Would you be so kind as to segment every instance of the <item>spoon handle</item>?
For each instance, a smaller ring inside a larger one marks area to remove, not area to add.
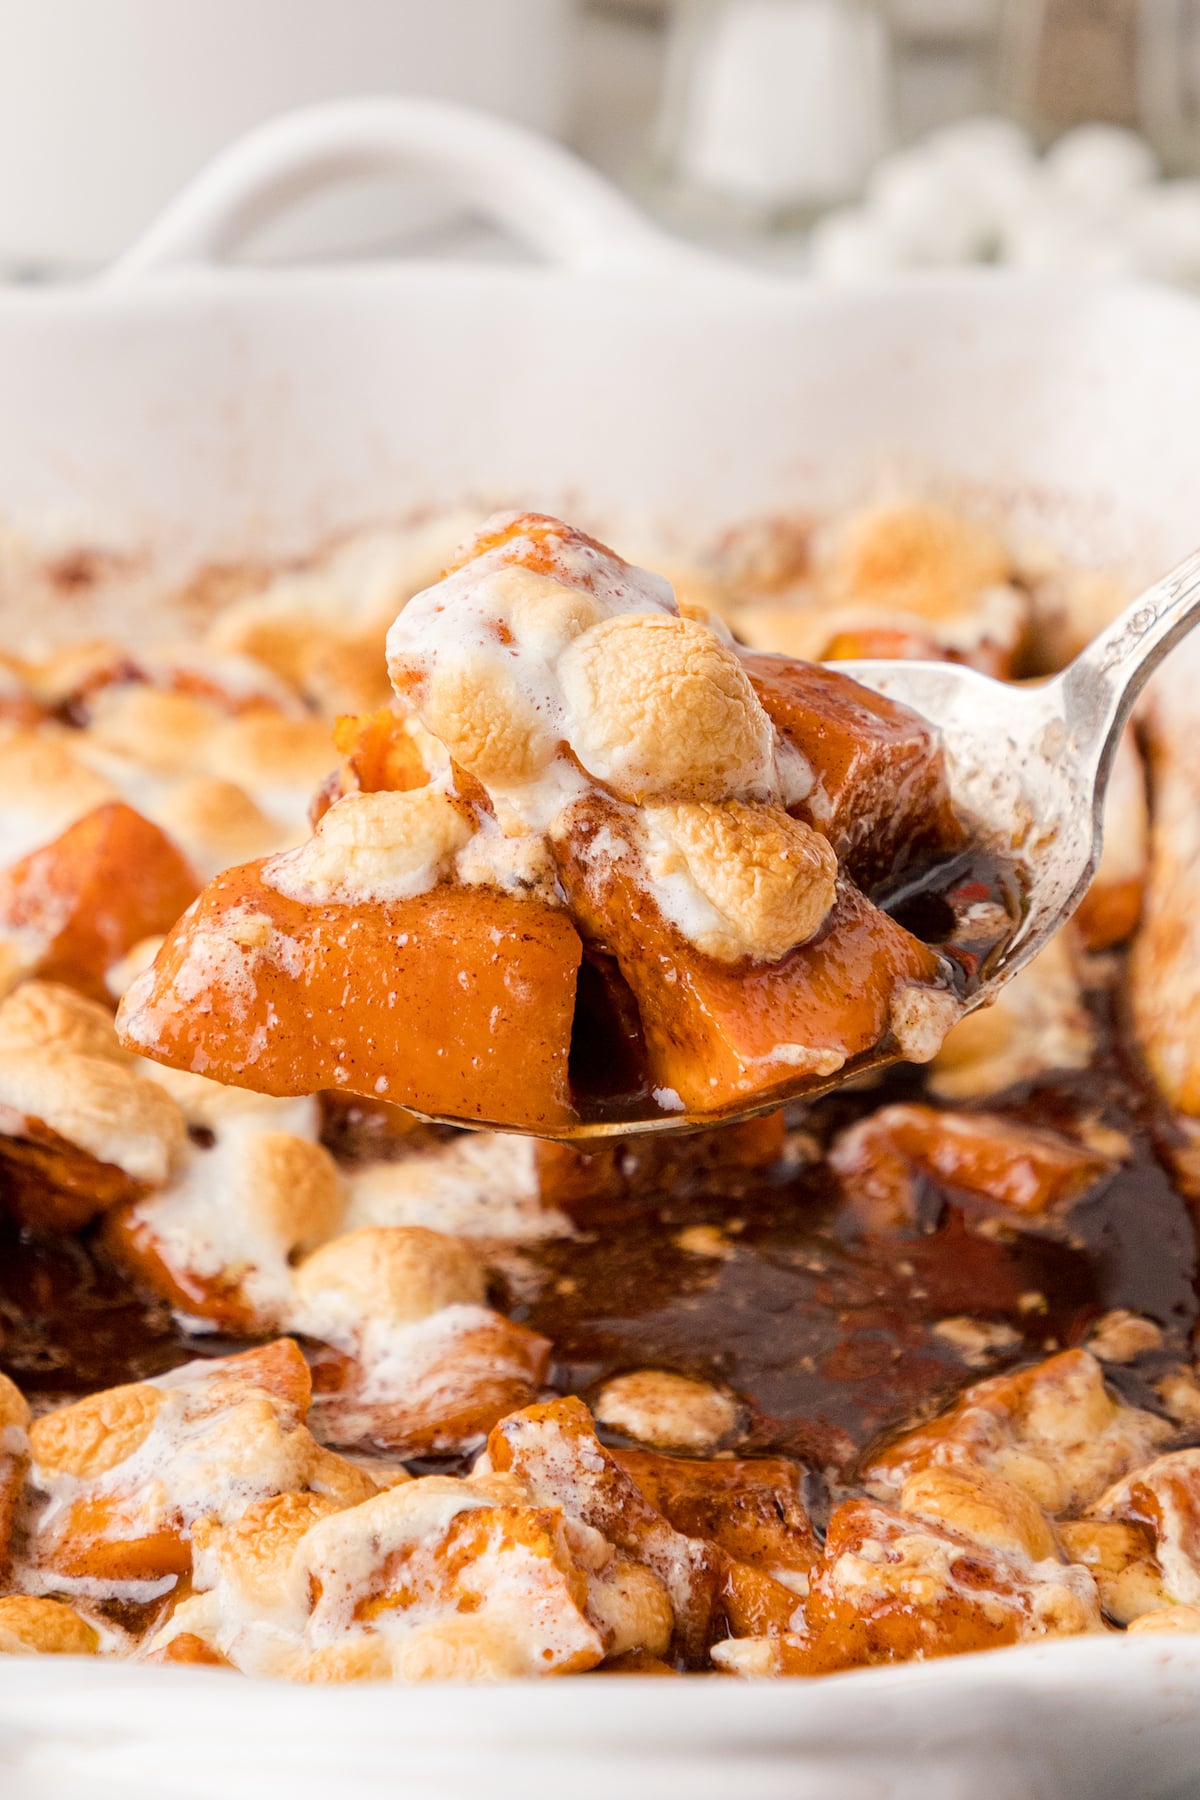
[[[1200,553],[1198,549],[1132,602],[1050,685],[1058,690],[1056,709],[1069,724],[1072,738],[1097,773],[1101,788],[1120,734],[1150,676],[1179,641],[1200,621]]]

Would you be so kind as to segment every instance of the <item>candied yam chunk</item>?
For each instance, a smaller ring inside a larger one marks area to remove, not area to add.
[[[1073,918],[1074,927],[1089,951],[1101,951],[1126,941],[1136,929],[1141,917],[1148,859],[1148,818],[1146,774],[1132,729],[1128,727],[1120,739],[1111,770],[1105,801],[1103,850],[1093,882]]]
[[[365,792],[385,791],[405,791],[427,785],[431,772],[422,755],[422,747],[414,733],[415,721],[400,714],[392,704],[365,715],[340,717],[336,723],[333,735],[334,743],[358,788]]]
[[[100,1642],[98,1631],[68,1605],[53,1599],[22,1595],[11,1595],[0,1599],[0,1654],[92,1655],[98,1653]]]
[[[1199,665],[1195,643],[1184,643],[1152,686],[1145,720],[1152,798],[1149,863],[1141,923],[1132,945],[1129,974],[1130,1011],[1136,1040],[1146,1067],[1170,1108],[1192,1119],[1200,1118],[1200,958],[1196,951],[1195,923],[1200,892],[1200,835],[1195,828],[1200,801],[1200,778],[1195,755],[1195,705]]]
[[[953,998],[937,986],[942,972],[938,957],[847,884],[839,884],[834,904],[815,936],[774,962],[725,963],[702,953],[665,914],[629,846],[630,820],[609,801],[580,802],[567,816],[556,843],[561,877],[581,930],[613,953],[638,1004],[651,1086],[675,1096],[673,1104],[700,1112],[715,1111],[806,1076],[828,1076],[896,1030],[909,1037],[903,1020],[925,1000],[943,1028],[949,1025]],[[920,1027],[911,1034],[907,1049],[932,1054],[940,1031],[923,1051]]]
[[[713,1546],[676,1530],[646,1498],[615,1457],[598,1441],[587,1407],[572,1397],[526,1408],[499,1422],[488,1439],[487,1462],[499,1474],[512,1473],[539,1502],[560,1505],[571,1517],[599,1532],[622,1552],[654,1573],[665,1586],[675,1616],[675,1645],[686,1661],[698,1663],[711,1636],[720,1572],[720,1556]]]
[[[0,1584],[7,1580],[11,1564],[14,1531],[18,1506],[28,1466],[28,1443],[27,1430],[30,1420],[30,1408],[16,1385],[0,1371]]]
[[[915,1222],[919,1185],[924,1177],[1034,1221],[1043,1219],[1070,1206],[1114,1171],[1114,1163],[1059,1133],[993,1114],[952,1113],[915,1103],[886,1106],[839,1135],[828,1159],[853,1203],[873,1223],[886,1228]]]
[[[53,841],[0,872],[0,937],[13,937],[31,948],[32,972],[103,997],[105,973],[143,939],[169,929],[196,894],[198,882],[181,853],[158,827],[123,803],[115,801],[90,811]]]
[[[866,1462],[861,1477],[871,1491],[890,1498],[917,1472],[932,1464],[975,1465],[991,1471],[1018,1487],[1052,1516],[1084,1509],[1126,1471],[1147,1459],[1174,1430],[1167,1421],[1114,1398],[1107,1389],[1101,1365],[1085,1351],[1070,1350],[1016,1372],[996,1376],[966,1388],[956,1403],[938,1418],[903,1435]]]
[[[1120,1627],[1169,1604],[1163,1576],[1155,1554],[1155,1534],[1146,1523],[1089,1517],[1084,1519],[1059,1522],[1058,1535],[1068,1559],[1087,1568],[1096,1582],[1104,1614]]]
[[[801,1498],[799,1467],[782,1459],[693,1460],[646,1451],[614,1451],[614,1455],[645,1497],[684,1535],[708,1540],[724,1551],[719,1591],[720,1609],[730,1630],[738,1637],[781,1634],[803,1623],[803,1596],[819,1557],[818,1545]]]
[[[31,1485],[42,1501],[28,1547],[31,1564],[61,1579],[99,1581],[113,1585],[187,1574],[191,1567],[191,1530],[198,1519],[235,1520],[257,1498],[284,1492],[334,1492],[360,1499],[376,1491],[371,1478],[318,1445],[303,1423],[310,1395],[310,1376],[297,1346],[287,1339],[228,1358],[193,1362],[152,1380],[103,1391],[37,1418],[30,1430]]]
[[[327,1442],[409,1455],[457,1451],[481,1441],[499,1418],[536,1398],[548,1361],[551,1346],[542,1336],[486,1307],[485,1266],[467,1241],[418,1226],[363,1227],[340,1235],[307,1258],[296,1271],[292,1323],[330,1348],[315,1354],[313,1424]]]
[[[225,1656],[195,1633],[181,1631],[158,1648],[148,1652],[140,1660],[152,1665],[206,1666],[228,1668],[233,1666]]]
[[[1069,1635],[1101,1629],[1095,1586],[1085,1570],[995,1552],[948,1528],[863,1499],[844,1502],[831,1517],[821,1567],[810,1585],[807,1614],[815,1658],[846,1656],[847,1663],[899,1661],[960,1653],[1036,1637]]]
[[[169,936],[152,969],[132,984],[118,1017],[127,1044],[154,1059],[267,1093],[286,1096],[334,1088],[464,1120],[489,1118],[531,1129],[552,1129],[569,1121],[568,1052],[580,940],[565,913],[530,898],[515,898],[488,887],[439,886],[404,900],[306,904],[268,884],[258,863],[219,876]]]
[[[372,1333],[361,1354],[321,1353],[316,1360],[313,1421],[323,1438],[336,1445],[412,1456],[459,1451],[479,1444],[499,1419],[535,1398],[546,1374],[551,1348],[546,1338],[482,1305],[451,1305],[421,1320]]]
[[[817,1542],[803,1502],[801,1468],[782,1458],[711,1460],[690,1459],[643,1450],[615,1450],[612,1454],[641,1492],[669,1523],[689,1537],[711,1540],[741,1562],[767,1571],[779,1569],[803,1573],[810,1571],[819,1557]]]
[[[185,1144],[184,1122],[175,1102],[157,1084],[134,1071],[120,1055],[107,1017],[109,1043],[72,1049],[70,1010],[55,1000],[53,1012],[43,1007],[34,1025],[38,1028],[64,1024],[63,1036],[42,1042],[24,1035],[31,1006],[22,1006],[20,989],[0,1012],[0,1165],[5,1175],[3,1205],[23,1226],[44,1231],[76,1231],[105,1210],[133,1200],[166,1181]],[[74,996],[79,1008],[92,1004]]]
[[[1200,1449],[1182,1449],[1165,1454],[1126,1475],[1096,1501],[1089,1514],[1096,1520],[1123,1521],[1146,1528],[1152,1537],[1153,1559],[1160,1574],[1164,1600],[1183,1605],[1200,1605]]]
[[[105,1247],[139,1285],[160,1296],[184,1314],[238,1334],[250,1335],[289,1327],[295,1259],[319,1246],[340,1227],[345,1203],[344,1184],[331,1154],[316,1141],[321,1114],[315,1099],[284,1100],[227,1087],[188,1072],[160,1070],[156,1083],[182,1112],[191,1133],[167,1180],[153,1192],[114,1208],[103,1223]]]
[[[846,1501],[831,1516],[822,1562],[809,1587],[803,1631],[714,1646],[713,1661],[734,1673],[817,1676],[859,1666],[931,1659],[1043,1638],[1077,1635],[1103,1629],[1091,1574],[1081,1567],[998,1554],[955,1532],[865,1499]]]
[[[643,1624],[616,1631],[603,1615],[615,1582],[627,1572],[609,1544],[553,1506],[534,1503],[518,1491],[500,1496],[471,1481],[426,1476],[339,1511],[319,1510],[286,1499],[271,1504],[251,1522],[199,1532],[195,1596],[178,1608],[164,1637],[191,1631],[245,1670],[286,1675],[301,1681],[487,1679],[575,1672],[595,1667],[607,1653],[662,1653],[669,1624],[661,1591],[642,1577],[636,1602]],[[657,1624],[653,1619],[652,1585],[658,1593]]]
[[[936,730],[911,709],[875,693],[840,672],[780,656],[746,652],[742,660],[760,701],[782,737],[804,756],[816,780],[811,792],[795,806],[800,816],[828,836],[844,868],[865,888],[883,882],[917,859],[941,856],[962,848],[966,837],[951,805],[944,755]]]

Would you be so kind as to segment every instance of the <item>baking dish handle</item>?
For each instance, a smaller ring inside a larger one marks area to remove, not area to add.
[[[482,111],[439,100],[395,97],[337,100],[288,113],[253,130],[215,158],[102,278],[107,284],[125,284],[156,272],[225,261],[261,226],[319,188],[357,178],[395,173],[428,175],[552,263],[580,270],[638,270],[687,266],[718,270],[726,265],[660,231],[605,180],[578,157],[530,131]]]

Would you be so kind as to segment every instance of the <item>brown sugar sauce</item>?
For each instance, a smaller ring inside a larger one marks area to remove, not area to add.
[[[1094,997],[1103,1045],[1090,1070],[1049,1077],[988,1100],[987,1111],[1069,1132],[1089,1120],[1127,1137],[1130,1157],[1057,1222],[1026,1226],[930,1180],[922,1185],[912,1227],[880,1234],[863,1228],[821,1152],[838,1130],[889,1101],[921,1097],[921,1072],[899,1069],[865,1093],[841,1093],[791,1114],[787,1154],[770,1170],[713,1167],[680,1140],[630,1143],[617,1152],[619,1191],[569,1204],[577,1236],[513,1250],[522,1274],[508,1288],[509,1311],[552,1339],[551,1387],[588,1397],[608,1375],[639,1367],[662,1367],[718,1381],[744,1406],[745,1453],[784,1452],[822,1470],[847,1470],[864,1444],[942,1403],[970,1379],[1082,1341],[1096,1317],[1116,1306],[1149,1316],[1164,1329],[1163,1349],[1107,1373],[1133,1402],[1154,1406],[1153,1379],[1186,1351],[1197,1313],[1196,1247],[1191,1214],[1155,1149],[1167,1128],[1127,1062],[1106,994]],[[37,1404],[156,1374],[188,1358],[239,1347],[223,1335],[190,1333],[162,1306],[134,1294],[91,1238],[40,1239],[0,1228],[0,1362]],[[1004,1355],[972,1369],[934,1326],[961,1315],[1009,1327],[1017,1336]],[[359,1142],[344,1115],[334,1113],[327,1139],[340,1156],[387,1149],[369,1129]]]

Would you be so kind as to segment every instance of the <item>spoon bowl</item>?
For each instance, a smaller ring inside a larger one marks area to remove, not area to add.
[[[1155,668],[1200,617],[1200,556],[1199,550],[1141,595],[1064,670],[1045,682],[1021,687],[990,678],[967,666],[942,662],[848,661],[835,664],[839,672],[922,715],[941,732],[953,804],[971,829],[973,847],[1020,874],[1024,893],[1020,919],[987,964],[984,977],[962,1001],[963,1015],[991,1003],[1005,983],[1034,958],[1081,902],[1095,873],[1102,847],[1105,797],[1115,749],[1138,697]],[[852,1079],[903,1060],[888,1038],[828,1077],[802,1077],[742,1104],[707,1113],[662,1112],[648,1096],[642,1110],[621,1108],[619,1116],[581,1119],[553,1135],[572,1142],[638,1135],[690,1132],[771,1112],[787,1101],[819,1097]],[[486,1129],[486,1121],[440,1118],[431,1122]]]

